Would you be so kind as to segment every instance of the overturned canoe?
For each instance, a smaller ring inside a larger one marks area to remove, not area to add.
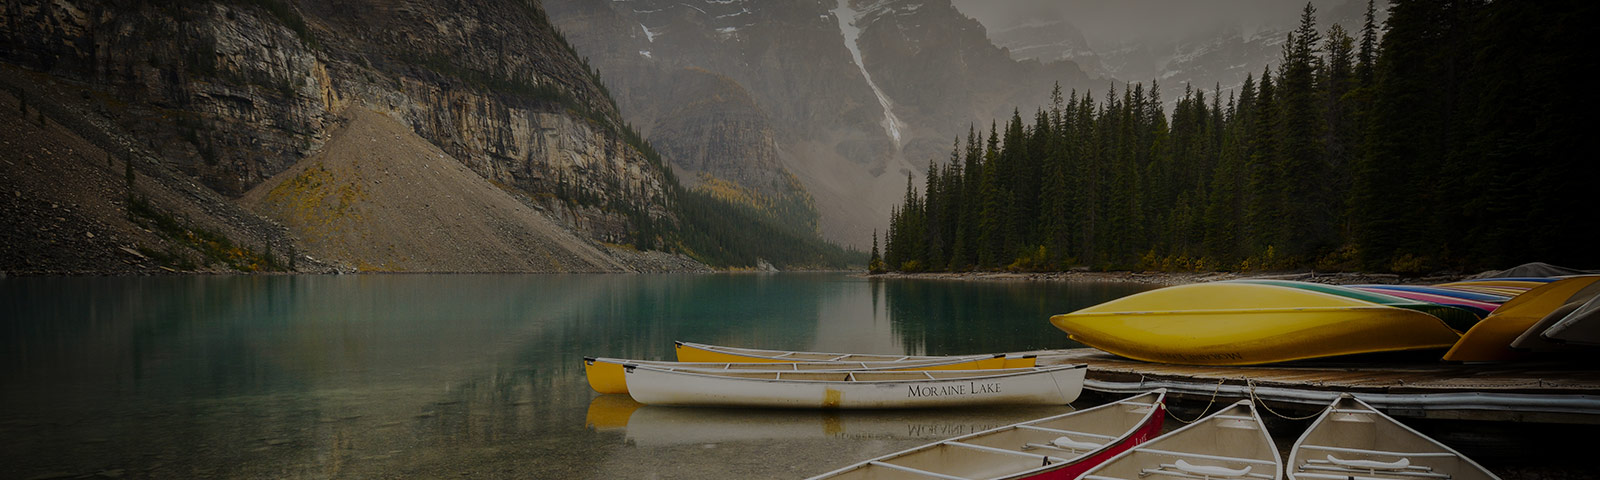
[[[985,361],[980,368],[1021,368],[1034,366],[1035,359],[1032,355],[1020,356],[987,354],[948,356],[929,356],[837,353],[772,350],[721,346],[678,341],[675,344],[675,352],[678,362],[737,362],[741,363],[782,362],[893,362],[946,360],[954,358],[973,359]]]
[[[1356,398],[1346,394],[1335,400],[1298,440],[1290,452],[1288,475],[1293,480],[1399,479],[1488,480],[1499,478],[1475,462],[1456,451],[1396,421]]]
[[[1600,345],[1600,295],[1589,298],[1583,305],[1578,305],[1548,328],[1542,331],[1540,335],[1544,339],[1565,344],[1593,346]]]
[[[915,478],[952,478],[998,480],[1030,479],[1039,480],[1072,480],[1085,471],[1126,450],[1159,435],[1165,414],[1163,389],[1092,408],[983,431],[887,455],[817,476],[811,479],[859,480],[906,477]]]
[[[623,366],[627,364],[702,370],[833,371],[920,370],[974,370],[1002,368],[1004,354],[996,354],[989,357],[940,357],[924,360],[910,360],[894,362],[796,362],[788,363],[776,362],[728,363],[651,361],[618,359],[599,357],[584,357],[585,376],[593,390],[603,394],[628,394]]]
[[[1365,300],[1308,289],[1262,283],[1216,282],[1169,287],[1133,295],[1049,319],[1053,325],[1067,333],[1073,340],[1117,355],[1143,361],[1197,365],[1246,365],[1364,353],[1449,348],[1460,336],[1438,318],[1418,310],[1380,305]]]
[[[1282,477],[1282,462],[1275,444],[1249,400],[1242,400],[1214,414],[1126,451],[1090,470],[1079,478],[1083,480],[1196,479],[1227,480],[1276,480]]]
[[[1456,344],[1444,355],[1443,360],[1455,362],[1483,362],[1515,360],[1524,354],[1511,348],[1512,342],[1536,324],[1571,303],[1584,301],[1600,292],[1600,276],[1578,276],[1551,282],[1530,290],[1506,302],[1492,314],[1466,332]]]
[[[935,371],[805,372],[783,371],[710,371],[639,365],[624,365],[628,393],[637,401],[646,405],[864,409],[879,408],[913,408],[984,405],[1068,404],[1081,394],[1086,367],[1082,364],[1012,369]]]

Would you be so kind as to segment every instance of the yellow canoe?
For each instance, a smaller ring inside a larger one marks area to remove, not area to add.
[[[1197,365],[1248,365],[1352,354],[1446,348],[1454,344],[1460,336],[1440,319],[1421,311],[1384,306],[1349,297],[1277,285],[1230,282],[1216,282],[1169,287],[1133,295],[1049,319],[1052,324],[1080,343],[1128,358],[1152,362]]]
[[[940,360],[958,358],[986,360],[979,369],[1016,368],[1034,367],[1036,359],[1031,355],[1022,356],[991,354],[952,356],[924,356],[835,353],[770,350],[721,346],[679,341],[675,343],[675,354],[679,362],[707,362],[718,363],[725,362],[748,363],[833,362],[894,362]]]
[[[596,392],[604,394],[627,394],[624,364],[643,365],[684,369],[724,371],[729,370],[756,371],[824,371],[973,370],[1005,368],[1004,353],[981,357],[920,357],[916,360],[867,362],[863,361],[815,362],[676,362],[618,359],[599,357],[584,357],[585,374],[590,385]]]
[[[1511,343],[1531,327],[1569,303],[1585,300],[1600,291],[1600,275],[1571,277],[1545,284],[1521,294],[1504,303],[1490,315],[1467,331],[1461,338],[1444,356],[1442,360],[1456,362],[1482,362],[1516,360],[1524,354],[1511,349]]]

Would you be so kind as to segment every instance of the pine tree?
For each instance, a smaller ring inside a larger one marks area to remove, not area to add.
[[[873,231],[872,238],[872,245],[868,265],[869,274],[878,274],[885,273],[884,260],[880,255],[876,230]]]

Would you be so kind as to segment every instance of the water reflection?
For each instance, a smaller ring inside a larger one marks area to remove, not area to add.
[[[624,431],[627,443],[640,446],[656,446],[778,440],[821,439],[859,440],[880,439],[932,441],[972,433],[1015,423],[1017,418],[1038,418],[1072,411],[1072,406],[1033,406],[998,409],[851,410],[840,411],[700,408],[683,408],[641,405],[625,395],[601,395],[591,401],[585,420],[586,426],[597,431]]]
[[[876,451],[880,453],[926,441],[907,429],[919,424],[928,433],[1020,421],[958,413],[946,420],[914,417],[729,414],[635,410],[622,430],[591,429],[584,424],[595,396],[583,381],[582,355],[671,360],[673,340],[807,350],[943,354],[1007,351],[1068,345],[1044,318],[1107,299],[1086,296],[1132,294],[1137,285],[1085,294],[1066,284],[876,281],[836,274],[775,275],[414,275],[0,279],[0,460],[10,476],[113,474],[170,477],[320,477],[506,475],[561,478],[689,475],[677,462],[730,469],[751,477],[787,477]],[[679,443],[642,441],[650,425],[685,425],[729,438]],[[778,426],[784,434],[739,437],[740,427]],[[781,462],[767,458],[773,450],[792,453]]]

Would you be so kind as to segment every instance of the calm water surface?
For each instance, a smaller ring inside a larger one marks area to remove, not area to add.
[[[691,409],[638,406],[625,396],[597,396],[583,380],[583,355],[671,360],[673,340],[782,349],[940,355],[1075,347],[1046,318],[1150,288],[1126,284],[872,280],[840,274],[779,274],[771,275],[424,275],[0,279],[0,478],[97,475],[129,477],[311,477],[700,478],[716,472],[731,478],[796,478],[933,440],[1069,410],[1065,407],[872,412],[840,412]]]

